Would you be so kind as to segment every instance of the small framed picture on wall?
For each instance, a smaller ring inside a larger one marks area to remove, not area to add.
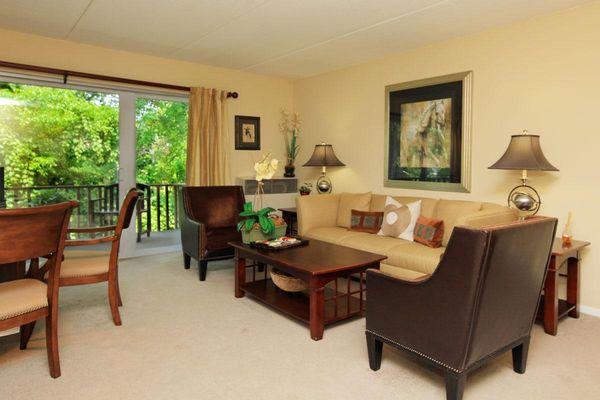
[[[260,150],[260,117],[244,116],[235,116],[235,150]]]

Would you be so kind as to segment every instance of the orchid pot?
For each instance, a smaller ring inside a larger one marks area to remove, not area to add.
[[[240,214],[241,219],[238,223],[237,228],[242,234],[242,239],[243,243],[248,244],[257,241],[268,240],[278,238],[284,236],[287,230],[287,225],[282,218],[276,215],[270,215],[276,210],[270,207],[266,207],[255,212],[251,202],[244,203],[244,210]]]

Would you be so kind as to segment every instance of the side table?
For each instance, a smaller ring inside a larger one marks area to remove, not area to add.
[[[297,219],[297,212],[295,207],[291,208],[283,208],[277,209],[282,212],[282,219],[287,223],[287,228],[286,235],[290,236],[294,236],[298,234]]]
[[[557,334],[558,320],[568,315],[573,318],[579,318],[579,285],[580,253],[582,249],[591,243],[583,241],[573,241],[571,246],[567,247],[563,246],[561,238],[556,238],[553,244],[552,253],[544,286],[544,294],[542,297],[537,318],[543,321],[544,329],[547,334],[553,335]],[[567,299],[559,299],[558,293],[559,279],[559,271],[566,262],[567,266]]]

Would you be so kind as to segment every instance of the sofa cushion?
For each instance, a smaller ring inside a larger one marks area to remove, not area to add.
[[[412,281],[419,280],[430,275],[424,273],[411,270],[383,263],[380,263],[380,270],[385,273],[391,275],[395,277],[403,280]]]
[[[342,227],[349,228],[351,223],[351,210],[365,211],[369,211],[371,200],[371,191],[366,193],[361,193],[357,194],[353,193],[341,193],[339,203],[337,217],[337,226]]]
[[[441,256],[445,252],[445,247],[431,248],[418,243],[405,241],[406,242],[390,249],[386,253],[387,257],[386,264],[410,270],[427,274],[432,274],[439,264]]]
[[[386,255],[388,250],[408,242],[408,241],[394,237],[389,237],[365,233],[357,236],[346,237],[340,240],[338,244],[360,250],[371,252],[378,254]]]
[[[470,201],[448,200],[441,199],[438,204],[435,218],[440,219],[444,221],[444,234],[442,242],[442,246],[446,246],[453,230],[459,220],[464,217],[480,210],[482,206],[482,202]]]
[[[427,217],[431,218],[435,217],[436,208],[439,201],[438,199],[424,198],[404,196],[392,196],[392,198],[402,204],[406,204],[414,202],[421,200],[421,214]],[[370,211],[378,211],[383,212],[385,207],[386,195],[377,194],[373,194],[371,200]]]
[[[303,236],[308,239],[312,239],[324,241],[330,243],[338,244],[342,239],[347,238],[354,236],[361,235],[371,235],[364,233],[351,231],[346,228],[338,227],[320,227],[318,228],[314,228],[305,233]]]

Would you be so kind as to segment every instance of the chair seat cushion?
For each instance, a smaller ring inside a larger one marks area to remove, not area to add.
[[[38,310],[43,308],[48,307],[47,294],[47,285],[40,281],[32,279],[23,279],[0,283],[0,320],[4,320]]]
[[[225,228],[213,228],[207,229],[206,236],[206,250],[211,251],[230,248],[227,242],[237,241],[241,241],[241,233],[237,231],[236,227],[229,227]]]
[[[97,251],[86,251],[71,251],[65,253],[65,258],[61,264],[60,278],[66,278],[81,277],[97,275],[109,272],[109,253]]]

